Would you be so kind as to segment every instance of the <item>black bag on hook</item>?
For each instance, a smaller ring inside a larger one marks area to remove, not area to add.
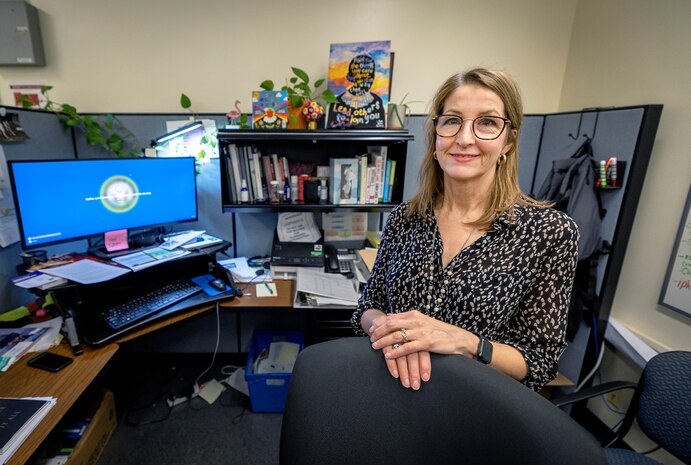
[[[575,221],[579,228],[580,236],[578,258],[579,262],[601,249],[601,228],[602,218],[605,213],[601,206],[599,195],[595,187],[596,164],[593,158],[591,141],[588,137],[572,156],[566,159],[555,160],[551,171],[535,197],[541,200],[549,200],[555,202],[554,208],[565,212]]]

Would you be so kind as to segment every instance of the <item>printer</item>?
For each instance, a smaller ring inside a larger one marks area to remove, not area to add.
[[[299,266],[320,267],[324,267],[324,248],[323,235],[316,243],[298,242],[283,242],[279,241],[277,232],[275,230],[270,261],[272,267],[276,266]]]

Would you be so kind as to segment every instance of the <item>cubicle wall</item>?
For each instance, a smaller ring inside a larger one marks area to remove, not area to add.
[[[603,221],[602,237],[612,244],[612,253],[602,258],[598,279],[601,305],[600,319],[604,321],[609,313],[629,235],[661,112],[661,105],[642,106],[525,116],[519,143],[520,149],[519,180],[523,191],[534,193],[540,188],[554,160],[570,157],[582,142],[585,135],[592,138],[594,155],[597,160],[616,156],[618,160],[628,162],[622,189],[602,192],[602,200],[607,213]],[[277,217],[275,213],[223,215],[220,200],[220,176],[218,160],[216,159],[201,168],[198,180],[199,221],[178,227],[204,229],[213,234],[235,243],[236,256],[269,255]],[[1,143],[7,159],[97,158],[109,155],[101,150],[87,145],[83,134],[63,129],[53,114],[7,107],[7,111],[18,112],[23,127],[31,139],[23,142]],[[166,133],[166,121],[187,119],[190,114],[115,114],[120,122],[131,131],[137,146],[148,147],[153,139]],[[19,262],[20,246],[16,243],[0,251],[0,312],[25,303],[31,298],[30,294],[6,283],[15,275],[15,267]],[[415,138],[408,146],[408,156],[406,165],[404,199],[409,199],[416,191],[419,171],[424,151],[426,115],[412,115],[408,128]],[[48,248],[49,253],[86,249],[86,241]],[[214,120],[219,124],[224,124],[226,116],[218,114],[195,115]],[[51,180],[37,180],[37,188],[49,189]],[[374,223],[380,216],[370,215]],[[605,331],[602,324],[598,330]]]

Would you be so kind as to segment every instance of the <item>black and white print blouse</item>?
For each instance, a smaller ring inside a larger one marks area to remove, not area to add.
[[[435,215],[406,217],[409,205],[406,201],[392,211],[386,224],[371,276],[365,288],[350,322],[358,335],[365,335],[359,322],[366,309],[379,309],[388,314],[416,310],[437,319],[483,335],[491,340],[515,347],[524,357],[528,367],[528,374],[522,382],[536,391],[556,376],[558,359],[566,346],[565,337],[568,309],[577,259],[579,233],[575,222],[562,212],[547,208],[515,206],[513,219],[504,214],[491,225],[490,230],[455,256],[446,267],[442,268],[443,247]]]

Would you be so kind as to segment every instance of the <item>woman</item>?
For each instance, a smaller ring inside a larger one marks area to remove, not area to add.
[[[566,318],[577,258],[578,230],[572,219],[521,192],[518,182],[518,136],[522,119],[522,103],[516,84],[503,72],[479,68],[451,76],[438,90],[432,102],[427,149],[420,173],[420,185],[416,195],[393,210],[387,222],[372,273],[351,321],[357,333],[370,336],[373,348],[382,351],[389,372],[407,388],[419,389],[421,382],[429,380],[432,373],[430,353],[461,354],[487,364],[537,390],[556,376],[557,362],[565,347]]]

